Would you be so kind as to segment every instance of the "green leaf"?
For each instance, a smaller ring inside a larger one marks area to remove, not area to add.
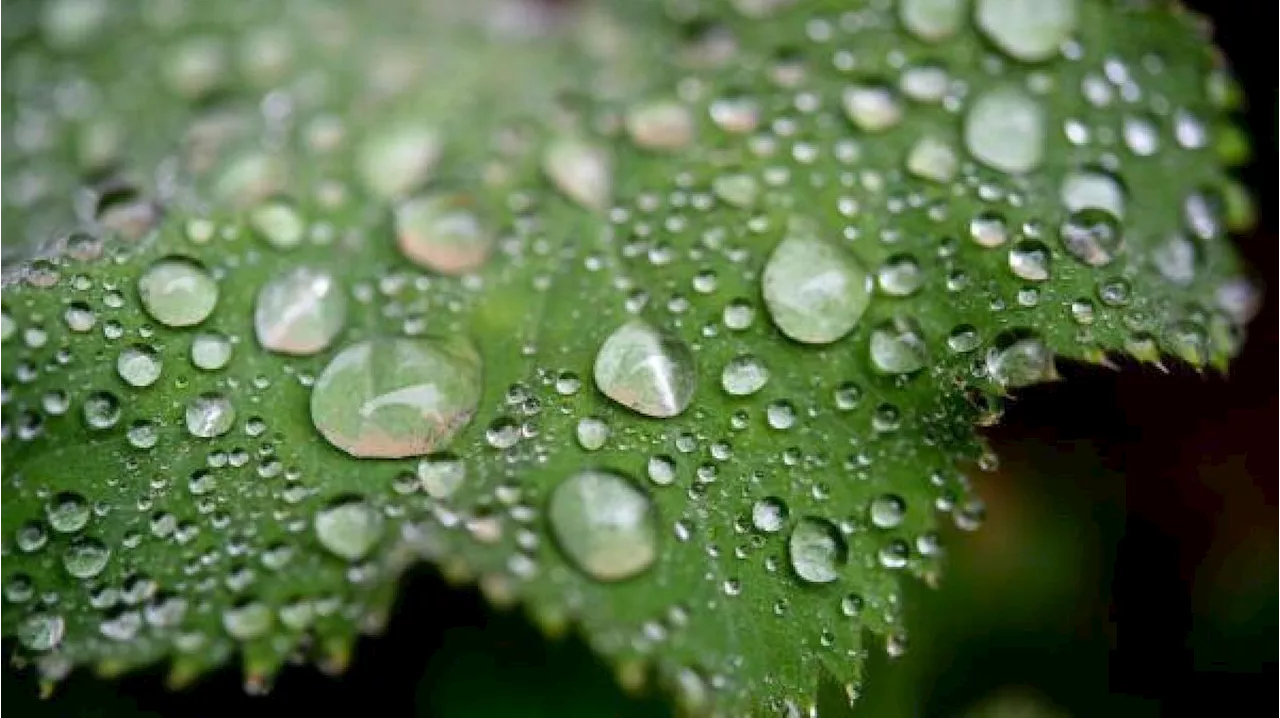
[[[967,473],[993,464],[972,426],[995,420],[1009,391],[1055,377],[1054,356],[1103,362],[1110,351],[1224,367],[1257,300],[1225,238],[1250,212],[1224,165],[1241,157],[1231,84],[1197,20],[1180,11],[1090,1],[1030,3],[811,2],[533,3],[247,4],[67,0],[16,5],[5,27],[4,384],[4,631],[51,681],[83,663],[109,674],[166,659],[179,685],[240,651],[254,690],[299,652],[340,669],[357,632],[383,624],[401,571],[422,558],[502,604],[520,602],[549,633],[575,626],[630,687],[657,679],[690,712],[804,711],[835,685],[856,698],[868,650],[905,650],[899,590],[903,575],[939,578],[938,521],[976,528],[983,514]]]

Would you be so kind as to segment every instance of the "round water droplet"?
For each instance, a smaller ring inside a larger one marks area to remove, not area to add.
[[[666,486],[675,482],[677,466],[675,461],[672,457],[665,455],[656,455],[649,458],[647,465],[647,475],[654,484],[661,486]]]
[[[470,422],[480,399],[482,362],[474,347],[466,339],[395,339],[366,340],[346,347],[334,357],[317,380],[312,391],[310,409],[313,424],[329,443],[350,455],[363,458],[399,458],[425,455],[441,449]]]
[[[1098,170],[1085,170],[1070,173],[1064,178],[1060,193],[1063,202],[1069,212],[1076,212],[1090,208],[1104,210],[1117,218],[1123,219],[1127,192],[1117,177],[1110,173]]]
[[[978,161],[996,170],[1017,174],[1029,172],[1039,166],[1043,158],[1046,138],[1046,118],[1041,104],[1020,89],[1012,86],[1001,86],[986,91],[971,102],[964,123],[964,142],[971,155]]]
[[[893,494],[884,494],[872,500],[869,509],[870,517],[873,525],[882,529],[890,529],[895,528],[901,524],[905,516],[906,504],[902,498]]]
[[[990,41],[1011,57],[1026,62],[1037,62],[1049,59],[1077,28],[1077,0],[978,0],[975,16],[977,26]]]
[[[906,165],[908,171],[918,177],[940,183],[946,183],[954,179],[959,167],[959,161],[955,150],[949,142],[935,136],[926,136],[919,139],[912,147],[907,156]]]
[[[961,324],[953,328],[947,338],[948,348],[955,353],[966,353],[975,350],[981,342],[977,329],[971,324]]]
[[[82,537],[73,540],[65,549],[62,555],[62,562],[67,573],[76,578],[87,579],[98,575],[105,567],[111,555],[110,549],[103,543],[95,538]]]
[[[784,501],[777,497],[769,496],[754,502],[752,509],[752,524],[757,530],[767,533],[776,533],[785,527],[788,515],[788,510]]]
[[[463,461],[451,455],[439,455],[426,458],[419,462],[416,473],[419,481],[424,490],[434,499],[445,499],[452,495],[462,484],[466,477],[466,467]]]
[[[143,307],[151,317],[162,324],[172,327],[184,327],[196,325],[208,318],[216,306],[218,298],[218,286],[212,276],[200,265],[193,260],[181,257],[167,257],[156,261],[145,270],[138,281],[138,290]]]
[[[794,426],[796,419],[796,412],[794,406],[790,402],[783,400],[771,402],[766,408],[766,423],[772,428],[778,430],[787,430]]]
[[[231,430],[236,417],[236,411],[230,399],[221,393],[204,393],[188,403],[185,413],[186,427],[191,435],[200,438],[212,438],[220,436]]]
[[[1173,234],[1154,248],[1151,257],[1158,272],[1168,281],[1179,286],[1186,286],[1194,280],[1200,253],[1194,241],[1183,234]]]
[[[1026,240],[1018,243],[1009,250],[1008,261],[1011,272],[1016,276],[1024,280],[1040,282],[1050,279],[1050,268],[1051,254],[1048,248],[1041,242],[1030,240]]]
[[[997,337],[986,358],[986,364],[989,375],[997,383],[1007,388],[1018,388],[1057,378],[1053,353],[1038,337],[1024,333],[1012,332]]]
[[[732,206],[740,208],[748,207],[754,204],[759,192],[759,185],[753,176],[743,173],[718,174],[712,181],[712,192],[721,200]]]
[[[92,309],[85,302],[72,302],[64,312],[64,320],[70,330],[74,332],[81,333],[90,331],[96,323],[97,318]]]
[[[131,446],[140,449],[149,449],[155,446],[158,441],[159,436],[158,431],[154,423],[146,420],[139,420],[132,423],[127,430],[127,439]]]
[[[633,141],[640,147],[645,149],[670,151],[680,149],[692,142],[695,128],[691,112],[682,104],[672,101],[660,101],[637,106],[627,113],[625,122],[627,130]]]
[[[433,128],[414,124],[404,124],[375,132],[366,138],[358,149],[357,170],[361,179],[370,192],[384,199],[393,199],[405,196],[424,183],[430,178],[442,152],[442,140]]]
[[[763,297],[770,316],[780,331],[792,339],[803,343],[816,344],[832,343],[846,335],[855,327],[870,303],[872,279],[870,275],[852,255],[822,240],[802,227],[793,225],[792,231],[776,246],[763,271]]]
[[[398,205],[395,211],[395,230],[399,248],[406,257],[420,266],[442,274],[459,275],[477,270],[483,265],[492,250],[495,239],[472,210],[473,200],[464,194],[430,194],[417,196]]]
[[[55,495],[46,506],[46,514],[50,527],[55,531],[61,533],[76,533],[86,526],[90,518],[90,507],[88,501],[80,493],[65,491]]]
[[[1119,220],[1107,210],[1090,208],[1073,212],[1069,215],[1060,228],[1059,235],[1064,248],[1072,257],[1089,266],[1096,267],[1105,266],[1113,261],[1122,243],[1122,232]]]
[[[548,508],[548,520],[558,545],[573,565],[592,578],[601,581],[618,581],[636,576],[648,569],[657,557],[658,542],[657,513],[651,501],[640,488],[621,476],[604,470],[587,470],[570,476],[555,487],[550,497]]]
[[[609,426],[604,420],[597,417],[583,417],[576,425],[576,437],[579,444],[585,451],[596,451],[603,447],[609,438],[611,431]]]
[[[663,334],[642,320],[634,319],[615,330],[602,344],[594,362],[594,379],[599,390],[612,400],[643,415],[659,418],[669,418],[681,414],[691,402],[696,388],[696,368],[691,349],[680,340]]]
[[[804,517],[798,521],[790,536],[788,543],[788,552],[791,565],[796,574],[804,581],[812,583],[829,583],[838,580],[840,570],[849,558],[847,545],[834,524],[827,520],[813,517]]]
[[[727,393],[734,396],[745,396],[756,393],[765,386],[769,378],[769,371],[763,362],[753,355],[745,354],[731,359],[725,366],[721,376],[721,385]]]
[[[268,351],[297,356],[308,356],[322,351],[330,345],[342,329],[346,319],[348,302],[341,284],[328,272],[300,265],[270,279],[257,294],[254,310],[254,328],[259,343]]]
[[[218,370],[224,368],[230,360],[232,352],[232,343],[226,336],[218,333],[201,333],[193,337],[191,347],[191,361],[197,368],[208,371]]]
[[[119,420],[121,413],[120,403],[114,394],[104,391],[97,391],[88,395],[85,399],[82,409],[85,422],[92,429],[106,429],[115,425]]]
[[[226,610],[222,615],[222,624],[225,631],[233,638],[243,641],[249,641],[266,635],[272,627],[274,622],[274,614],[266,604],[258,601],[251,601]]]
[[[846,88],[841,97],[846,116],[858,128],[865,132],[880,132],[892,128],[902,120],[903,107],[895,91],[887,85],[853,85]]]
[[[905,317],[897,317],[877,327],[872,331],[869,344],[869,352],[872,363],[879,371],[889,374],[904,374],[916,372],[924,368],[928,358],[927,349],[920,328],[915,321]]]
[[[17,636],[19,643],[28,650],[35,652],[43,652],[52,650],[60,644],[65,634],[65,621],[62,616],[54,614],[36,613],[23,619],[18,625]]]
[[[1001,216],[991,213],[985,213],[975,216],[969,223],[969,233],[974,242],[983,247],[988,248],[998,247],[1008,241],[1009,235],[1007,224]]]
[[[910,254],[900,254],[889,258],[881,265],[876,274],[877,285],[882,293],[894,297],[904,297],[914,295],[923,284],[924,276],[918,261]]]
[[[278,200],[265,203],[255,208],[249,215],[249,225],[269,244],[277,249],[286,250],[291,249],[301,244],[305,237],[306,224],[301,215],[293,205],[287,202]]]
[[[338,501],[315,514],[313,525],[315,536],[321,545],[335,555],[349,561],[357,561],[366,557],[382,536],[384,524],[383,516],[377,509],[359,498],[346,498]]]
[[[963,23],[966,6],[965,0],[902,0],[899,4],[899,16],[903,26],[914,36],[927,42],[936,42],[954,35]]]
[[[123,349],[117,357],[116,367],[119,375],[125,382],[134,387],[146,387],[155,383],[160,378],[162,367],[162,361],[159,354],[153,347],[145,345],[135,345]]]
[[[727,328],[733,331],[742,331],[747,329],[753,324],[755,316],[755,310],[749,301],[742,299],[735,299],[727,303],[723,311],[722,320]]]
[[[543,170],[556,188],[571,200],[589,209],[601,210],[607,207],[612,198],[612,160],[606,148],[577,139],[563,138],[553,141],[545,150],[542,161]]]

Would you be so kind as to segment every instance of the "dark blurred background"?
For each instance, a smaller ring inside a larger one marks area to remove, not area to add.
[[[1277,484],[1277,322],[1274,279],[1277,265],[1276,170],[1276,78],[1269,60],[1273,45],[1254,39],[1255,4],[1203,0],[1189,3],[1217,20],[1217,36],[1252,100],[1246,119],[1256,142],[1244,178],[1258,196],[1259,229],[1239,244],[1269,294],[1244,351],[1227,377],[1174,367],[1170,376],[1136,364],[1117,371],[1063,366],[1065,382],[1024,391],[989,435],[1002,459],[1000,471],[979,477],[979,488],[990,508],[981,532],[947,536],[952,561],[939,591],[913,585],[907,597],[912,646],[904,658],[890,661],[877,652],[859,716],[1042,716],[1273,715],[1277,689]],[[275,715],[490,716],[664,716],[668,711],[660,698],[622,696],[607,671],[577,639],[546,642],[516,614],[493,614],[475,592],[453,590],[425,568],[410,575],[386,636],[362,640],[347,674],[332,678],[307,667],[287,669],[267,697],[247,697],[237,668],[227,669],[180,693],[166,691],[158,670],[107,682],[79,672],[59,688],[56,701],[38,701],[33,676],[3,670],[3,710],[11,716],[259,716]]]

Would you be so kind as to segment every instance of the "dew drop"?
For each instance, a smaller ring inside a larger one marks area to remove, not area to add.
[[[279,200],[273,200],[260,205],[251,212],[248,220],[250,225],[268,244],[277,249],[284,250],[291,249],[301,244],[305,237],[306,224],[299,212],[292,204]]]
[[[743,331],[751,327],[755,318],[755,310],[751,303],[744,299],[733,299],[725,306],[722,315],[722,320],[726,327],[733,331]]]
[[[577,422],[576,429],[576,437],[579,444],[585,451],[596,451],[602,448],[609,438],[611,431],[610,427],[604,420],[597,417],[584,417]]]
[[[922,287],[924,276],[918,261],[910,254],[900,254],[891,257],[884,262],[876,272],[877,285],[882,294],[895,297],[904,297],[913,295]]]
[[[849,333],[855,327],[870,303],[872,279],[870,275],[852,255],[820,239],[803,223],[793,222],[790,233],[775,247],[765,267],[762,280],[765,305],[775,325],[791,339],[807,344],[825,344],[834,342]]]
[[[63,617],[55,614],[37,613],[24,618],[18,625],[17,636],[19,643],[28,650],[35,652],[45,652],[56,648],[61,642],[65,634],[65,621]]]
[[[481,391],[482,362],[474,347],[466,339],[418,339],[390,338],[363,341],[347,346],[332,359],[316,381],[311,396],[310,411],[313,424],[330,444],[358,458],[399,458],[425,455],[441,449],[468,424],[477,407]]]
[[[955,353],[967,353],[976,349],[981,341],[977,328],[969,324],[962,324],[954,327],[948,335],[947,340],[948,348]]]
[[[76,533],[86,526],[90,518],[90,509],[89,502],[79,493],[67,491],[56,494],[49,502],[46,507],[46,517],[51,528],[55,531],[61,533]]]
[[[873,499],[870,504],[869,513],[872,524],[880,529],[892,529],[898,527],[904,519],[906,510],[906,502],[900,497],[893,494],[883,494]]]
[[[1070,173],[1064,178],[1060,192],[1061,198],[1068,211],[1073,213],[1088,209],[1104,210],[1120,220],[1124,217],[1126,198],[1126,190],[1119,180],[1110,173],[1094,170],[1084,170]]]
[[[1152,250],[1152,261],[1160,275],[1175,285],[1186,286],[1194,280],[1199,259],[1199,251],[1194,241],[1183,234],[1172,234]]]
[[[1007,224],[1003,217],[993,213],[983,213],[974,217],[969,224],[969,233],[972,240],[979,245],[986,248],[998,247],[1009,240],[1009,232]]]
[[[118,422],[121,414],[121,409],[119,401],[115,395],[105,391],[97,391],[88,395],[84,401],[82,409],[85,422],[90,428],[99,430],[111,428]]]
[[[770,496],[758,500],[753,504],[751,514],[752,524],[757,530],[767,533],[775,533],[784,529],[788,515],[788,510],[784,501],[777,497]]]
[[[939,183],[947,183],[954,179],[959,167],[959,161],[954,148],[950,143],[937,137],[925,136],[916,141],[908,153],[906,161],[907,170],[915,176]]]
[[[1042,282],[1050,279],[1050,268],[1051,254],[1048,248],[1043,243],[1032,240],[1025,240],[1018,243],[1009,250],[1008,259],[1009,268],[1015,276],[1028,281]]]
[[[572,475],[556,486],[549,499],[548,520],[558,545],[569,561],[586,575],[598,581],[619,581],[638,575],[650,567],[657,557],[658,541],[657,514],[651,500],[630,481],[617,474],[602,470],[587,470]]]
[[[442,140],[433,128],[415,124],[406,124],[375,132],[366,138],[358,148],[357,171],[367,190],[384,199],[395,199],[407,195],[429,179],[442,153]]]
[[[887,86],[876,84],[874,85],[853,85],[846,88],[842,95],[843,108],[848,119],[858,128],[865,132],[882,132],[895,126],[901,121],[903,114],[903,107],[895,91]]]
[[[754,204],[759,193],[759,186],[754,177],[745,173],[729,173],[716,176],[712,182],[712,190],[716,197],[733,207],[744,208]]]
[[[159,354],[153,347],[145,345],[135,345],[123,349],[117,357],[116,368],[119,375],[126,383],[134,387],[146,387],[155,383],[160,378],[162,367],[162,362]]]
[[[836,526],[826,519],[805,516],[798,521],[789,538],[788,549],[790,564],[797,575],[803,580],[810,583],[829,583],[839,579],[839,571],[847,561],[848,549]]]
[[[382,536],[384,523],[383,516],[377,509],[359,498],[346,498],[338,501],[315,514],[313,525],[315,536],[321,545],[335,555],[348,561],[357,561],[366,557]]]
[[[665,455],[656,455],[649,458],[647,465],[647,474],[649,478],[655,485],[667,486],[675,482],[677,466],[675,461],[672,457]]]
[[[394,217],[396,237],[400,250],[409,260],[427,269],[446,275],[459,275],[478,270],[490,255],[494,242],[493,236],[484,226],[472,208],[473,200],[465,194],[427,194],[413,197],[397,206]]]
[[[543,171],[558,190],[571,200],[588,209],[603,210],[608,206],[612,196],[612,158],[605,148],[579,139],[562,138],[552,142],[544,152],[542,160]]]
[[[765,386],[769,378],[769,371],[763,362],[753,355],[745,354],[733,358],[725,366],[721,375],[721,385],[728,394],[735,396],[746,396],[756,393]]]
[[[76,578],[85,579],[96,577],[104,569],[111,555],[110,549],[103,543],[95,538],[82,537],[73,540],[65,549],[62,555],[63,566],[67,573]]]
[[[989,375],[996,382],[1005,388],[1019,388],[1042,382],[1057,379],[1053,353],[1038,337],[1024,333],[1011,332],[997,337],[986,358],[986,364]]]
[[[230,360],[232,352],[232,343],[226,336],[219,333],[204,332],[193,336],[190,353],[192,364],[197,368],[208,371],[220,370],[226,366]]]
[[[1049,59],[1077,28],[1077,0],[978,0],[975,16],[977,27],[991,42],[1011,57],[1026,62],[1037,62]]]
[[[643,415],[659,418],[670,418],[682,413],[692,400],[696,386],[696,369],[692,352],[688,346],[677,338],[663,334],[646,322],[635,318],[615,330],[602,344],[594,363],[594,379],[599,390],[612,400]]]
[[[348,301],[340,283],[328,272],[300,265],[270,279],[257,294],[254,309],[254,329],[259,342],[267,351],[296,356],[307,356],[326,350],[342,329],[347,316]]]
[[[230,399],[221,393],[205,393],[190,401],[186,407],[185,416],[186,427],[191,435],[200,438],[214,438],[225,434],[233,427],[236,416],[236,411]]]
[[[466,477],[466,467],[464,462],[456,457],[449,455],[439,455],[425,458],[418,463],[416,473],[419,482],[428,495],[436,499],[445,499],[451,496],[462,484]]]
[[[978,161],[996,170],[1016,174],[1026,173],[1036,168],[1043,159],[1046,135],[1046,121],[1044,111],[1038,102],[1021,90],[1011,86],[1001,86],[986,91],[971,102],[964,124],[964,142],[971,155]]]
[[[72,302],[64,312],[64,320],[68,328],[73,332],[82,333],[90,331],[96,323],[97,317],[91,308],[85,302]]]
[[[895,318],[875,328],[870,335],[869,350],[870,358],[876,369],[887,374],[907,374],[923,369],[928,359],[927,349],[918,324],[914,320],[904,317]]]
[[[913,35],[919,39],[928,42],[938,42],[955,34],[964,22],[965,0],[902,0],[899,4],[899,17],[904,27]]]
[[[218,298],[218,287],[212,276],[200,265],[193,260],[181,257],[167,257],[158,260],[150,265],[139,278],[138,289],[143,307],[151,317],[162,324],[172,327],[184,327],[196,325],[208,318],[216,306]]]
[[[1119,220],[1107,210],[1090,208],[1072,212],[1060,227],[1059,236],[1066,252],[1082,263],[1094,267],[1106,266],[1112,262],[1122,243],[1122,232]]]
[[[222,624],[224,629],[232,638],[242,641],[249,641],[264,636],[270,631],[274,623],[274,615],[267,605],[258,601],[250,601],[225,610],[222,615]]]
[[[626,128],[634,143],[643,149],[669,151],[678,150],[690,144],[694,136],[694,124],[692,115],[688,108],[681,104],[673,101],[659,101],[640,105],[629,111],[625,119]]]

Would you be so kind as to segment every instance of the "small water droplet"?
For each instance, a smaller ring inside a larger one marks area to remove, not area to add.
[[[50,500],[46,507],[46,515],[50,527],[55,531],[61,533],[74,533],[79,531],[87,525],[91,515],[89,502],[80,493],[65,491],[57,494]]]
[[[1060,192],[1061,198],[1068,211],[1072,213],[1087,209],[1103,210],[1118,218],[1124,218],[1127,191],[1115,175],[1104,171],[1089,169],[1070,173],[1064,178]]]
[[[883,494],[873,499],[870,504],[869,512],[872,524],[881,529],[892,529],[898,527],[904,519],[906,510],[906,502],[899,496],[892,494]]]
[[[249,641],[266,635],[271,629],[274,623],[274,615],[267,605],[258,601],[250,601],[225,610],[222,615],[222,624],[224,629],[231,637],[241,641]]]
[[[870,275],[852,255],[822,240],[804,223],[793,222],[790,232],[775,248],[764,269],[762,281],[765,304],[773,321],[786,336],[803,343],[824,344],[834,342],[849,333],[855,327],[870,303],[872,279]]]
[[[903,114],[903,107],[895,91],[886,85],[874,84],[872,85],[853,85],[845,88],[841,97],[846,116],[856,127],[865,132],[882,132],[895,126],[901,121]]]
[[[1153,263],[1162,277],[1174,284],[1181,286],[1189,285],[1195,278],[1200,252],[1194,241],[1181,233],[1171,235],[1153,249],[1151,255]]]
[[[474,201],[465,194],[428,194],[416,196],[398,205],[395,211],[395,230],[399,248],[408,259],[425,268],[445,275],[459,275],[478,270],[490,255],[494,242],[493,236],[484,226],[472,208]]]
[[[111,554],[110,550],[104,543],[94,538],[82,537],[73,540],[65,549],[62,555],[62,562],[67,573],[76,578],[85,579],[92,578],[100,574],[107,564]]]
[[[877,285],[882,293],[894,297],[904,297],[914,295],[921,287],[924,280],[924,275],[918,262],[911,254],[900,254],[891,257],[884,262],[876,272]]]
[[[45,652],[56,648],[62,641],[65,634],[65,619],[60,615],[44,613],[38,613],[26,617],[18,624],[17,635],[19,643],[28,650],[35,652]]]
[[[604,420],[597,417],[584,417],[578,421],[576,428],[576,437],[579,444],[585,451],[596,451],[603,447],[609,438],[611,431],[609,426]]]
[[[657,514],[652,502],[641,489],[620,475],[602,470],[587,470],[572,475],[556,486],[549,499],[548,520],[558,545],[570,562],[588,576],[600,581],[618,581],[636,576],[648,569],[657,557],[658,541]]]
[[[948,348],[955,353],[966,353],[975,350],[981,342],[977,329],[971,324],[961,324],[953,328],[949,334],[947,340]]]
[[[1113,261],[1122,243],[1123,237],[1119,219],[1104,209],[1089,208],[1072,212],[1060,227],[1059,235],[1063,246],[1070,255],[1088,266],[1097,267],[1105,266]]]
[[[907,171],[918,177],[940,183],[950,182],[955,176],[959,168],[959,159],[951,143],[935,136],[925,136],[916,141],[908,153],[906,161]]]
[[[667,486],[675,482],[677,466],[675,461],[672,457],[665,455],[656,455],[649,458],[647,465],[647,475],[654,484],[661,486]]]
[[[912,319],[905,317],[897,317],[875,328],[870,334],[869,352],[872,363],[879,371],[889,374],[904,374],[916,372],[924,368],[928,358],[927,349],[918,324]]]
[[[1051,252],[1043,243],[1032,240],[1025,240],[1018,243],[1009,250],[1008,261],[1011,272],[1016,276],[1024,280],[1037,282],[1046,281],[1050,278],[1050,270]]]
[[[358,148],[357,171],[368,191],[384,199],[393,199],[405,196],[426,182],[430,177],[442,153],[443,145],[441,138],[433,128],[416,124],[403,124],[374,132],[365,139]]]
[[[743,331],[749,328],[754,323],[755,309],[747,299],[733,299],[725,306],[722,316],[722,320],[726,327],[733,331]]]
[[[753,355],[745,354],[733,358],[725,366],[721,375],[721,383],[724,390],[729,394],[735,396],[745,396],[756,393],[765,386],[769,378],[769,371],[763,362]]]
[[[588,209],[603,210],[610,204],[612,193],[612,160],[608,151],[602,147],[583,140],[571,138],[562,138],[552,142],[544,152],[542,163],[543,170],[556,188],[571,200]]]
[[[337,556],[349,561],[357,561],[366,557],[382,536],[384,523],[383,515],[375,508],[359,498],[350,497],[339,500],[315,514],[313,526],[316,538],[322,546]]]
[[[192,364],[197,368],[208,371],[218,370],[224,368],[230,360],[232,352],[232,342],[224,335],[219,333],[203,332],[193,336],[190,353]]]
[[[767,533],[775,533],[784,529],[788,516],[788,510],[784,500],[771,496],[755,501],[752,507],[752,524],[757,530]]]
[[[249,215],[249,224],[268,244],[277,249],[286,250],[291,249],[301,244],[305,237],[306,224],[298,210],[290,203],[280,200],[274,200],[259,205]]]
[[[681,149],[692,142],[694,135],[694,124],[692,115],[686,106],[674,101],[659,101],[640,105],[630,110],[625,119],[626,128],[633,141],[643,149],[669,151]]]
[[[140,388],[152,385],[159,379],[162,369],[162,361],[159,354],[153,347],[145,345],[135,345],[123,349],[117,357],[116,367],[119,375],[129,385]]]
[[[734,207],[743,208],[748,207],[754,204],[759,193],[759,185],[753,176],[745,173],[729,173],[717,175],[712,182],[712,192],[721,200]]]
[[[1038,337],[1022,332],[1009,332],[997,337],[986,357],[987,370],[991,378],[1005,388],[1019,388],[1041,382],[1053,380],[1057,377],[1052,351]]]
[[[451,496],[462,484],[466,477],[466,467],[464,462],[458,458],[451,455],[438,455],[425,458],[418,463],[416,472],[419,482],[428,495],[436,499],[445,499]]]
[[[110,428],[118,422],[121,414],[121,409],[119,401],[114,394],[104,391],[91,392],[85,399],[82,408],[85,423],[91,428],[100,430]]]
[[[962,0],[902,0],[899,4],[899,17],[904,27],[913,35],[919,39],[928,42],[938,42],[955,34],[965,19],[966,3]]]
[[[186,407],[185,416],[186,427],[191,435],[200,438],[213,438],[225,434],[233,427],[236,416],[236,411],[230,399],[221,393],[205,393],[190,401]]]

